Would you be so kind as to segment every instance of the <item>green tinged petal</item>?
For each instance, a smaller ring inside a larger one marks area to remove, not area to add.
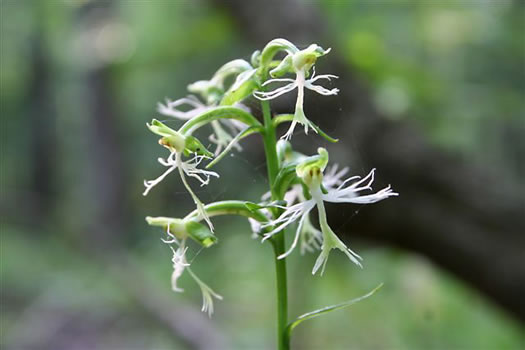
[[[296,168],[297,175],[305,181],[305,177],[320,176],[322,177],[322,172],[325,168],[328,163],[329,157],[328,153],[325,148],[320,147],[318,150],[318,155],[307,157],[298,164]]]
[[[316,63],[317,58],[325,55],[330,52],[330,49],[326,50],[316,44],[312,44],[307,48],[298,52],[293,55],[293,67],[297,70],[303,70],[306,72]]]

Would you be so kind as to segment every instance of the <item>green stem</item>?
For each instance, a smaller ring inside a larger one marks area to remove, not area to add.
[[[277,259],[277,257],[285,253],[285,246],[284,231],[282,231],[276,235],[273,241],[273,245],[275,258],[276,282],[277,300],[277,314],[278,350],[287,350],[290,348],[289,339],[287,336],[286,331],[288,325],[287,284],[287,280],[286,259]]]
[[[277,328],[278,350],[287,350],[290,348],[289,343],[289,339],[286,335],[286,329],[288,324],[287,287],[287,278],[286,263],[285,259],[278,259],[276,258],[285,252],[285,239],[284,230],[274,235],[272,240],[275,258],[276,280],[277,302]],[[279,163],[276,148],[276,142],[275,127],[272,122],[269,101],[261,101],[265,128],[264,137],[264,146],[266,159],[267,163],[268,177],[273,200],[281,200],[278,191],[274,186],[275,180],[279,170]],[[280,212],[274,211],[274,217]]]
[[[275,197],[277,195],[274,191],[273,184],[277,175],[279,170],[279,166],[277,153],[276,146],[277,140],[276,142],[275,128],[272,122],[269,101],[261,101],[262,108],[263,114],[265,131],[264,136],[264,145],[269,181],[272,193],[272,199],[276,200],[280,199]]]

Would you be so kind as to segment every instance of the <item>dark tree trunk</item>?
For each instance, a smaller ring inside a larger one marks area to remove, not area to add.
[[[31,102],[28,109],[27,124],[30,128],[31,132],[29,141],[31,145],[30,163],[32,167],[29,172],[31,176],[29,187],[30,201],[34,210],[34,221],[40,224],[45,224],[45,219],[49,217],[54,206],[54,202],[56,171],[56,117],[53,94],[52,81],[52,69],[48,54],[45,50],[44,34],[40,31],[35,31],[30,40],[31,48],[31,77],[27,99]]]

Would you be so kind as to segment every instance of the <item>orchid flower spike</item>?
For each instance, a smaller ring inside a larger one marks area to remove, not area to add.
[[[192,177],[198,180],[202,186],[207,185],[211,177],[219,177],[218,173],[197,168],[203,159],[209,159],[212,155],[202,144],[199,140],[192,136],[185,136],[170,128],[159,121],[153,120],[151,124],[147,124],[148,128],[155,134],[162,136],[158,143],[170,150],[170,155],[167,159],[158,158],[159,163],[168,168],[162,175],[153,180],[144,181],[145,189],[143,195],[146,196],[152,188],[161,182],[165,177],[176,169],[178,169],[181,179],[185,187],[190,194],[197,208],[199,214],[207,223],[213,232],[213,225],[204,208],[204,205],[193,191],[186,180],[186,176]],[[193,158],[183,162],[183,154],[194,154]]]
[[[322,237],[321,252],[313,267],[312,274],[314,274],[320,269],[323,274],[331,249],[338,249],[345,253],[352,262],[360,266],[362,258],[343,243],[335,234],[328,224],[324,202],[366,204],[378,202],[389,197],[398,195],[389,186],[375,193],[366,195],[360,193],[366,190],[372,190],[375,168],[364,179],[359,176],[354,176],[341,181],[342,176],[347,172],[347,168],[337,171],[337,167],[326,172],[333,178],[323,182],[323,174],[328,162],[328,152],[323,148],[318,148],[319,155],[305,158],[296,168],[296,173],[308,190],[311,198],[307,200],[303,197],[298,203],[283,208],[284,212],[276,219],[263,226],[274,228],[264,235],[264,241],[298,220],[298,225],[294,239],[288,251],[278,258],[284,258],[290,254],[296,246],[309,219],[309,212],[317,206]],[[316,232],[310,232],[310,243],[305,249],[311,248],[317,240]],[[313,229],[308,226],[309,231]],[[303,242],[305,236],[303,232]]]
[[[330,90],[313,83],[324,78],[329,81],[333,78],[338,78],[337,76],[329,74],[321,75],[316,76],[314,65],[319,57],[323,56],[329,53],[330,49],[325,50],[314,43],[304,50],[299,50],[292,44],[283,39],[275,39],[268,44],[262,53],[262,62],[265,63],[264,59],[280,50],[286,51],[287,55],[276,68],[270,71],[270,75],[275,78],[266,81],[262,84],[262,88],[274,83],[288,83],[285,85],[270,91],[255,91],[254,96],[261,100],[270,100],[297,89],[298,90],[294,116],[290,127],[286,133],[281,137],[288,141],[293,134],[296,124],[302,124],[307,135],[310,128],[317,132],[304,113],[304,87],[325,96],[332,95],[336,95],[340,91],[336,88]],[[295,79],[285,78],[277,78],[291,71],[296,75]],[[311,77],[308,77],[312,68],[313,70]]]

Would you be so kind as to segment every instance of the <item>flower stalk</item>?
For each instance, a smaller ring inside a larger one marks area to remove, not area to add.
[[[274,236],[272,242],[275,258],[276,285],[277,303],[277,324],[278,350],[284,350],[289,349],[289,342],[286,341],[286,328],[288,324],[288,304],[286,260],[277,258],[285,252],[285,234],[284,230]],[[265,131],[263,139],[267,164],[267,169],[270,188],[272,195],[272,200],[281,200],[278,194],[275,190],[274,184],[279,170],[279,163],[277,153],[277,146],[275,128],[272,122],[269,102],[265,101],[261,101],[265,128]],[[273,212],[274,216],[279,216],[279,211],[277,209]]]
[[[305,88],[323,96],[338,95],[338,88],[329,89],[315,83],[320,80],[329,81],[337,76],[330,74],[315,75],[315,66],[317,59],[331,52],[315,44],[301,50],[285,39],[276,39],[269,42],[261,51],[257,50],[252,54],[250,62],[240,59],[233,60],[221,66],[209,80],[200,80],[188,86],[191,95],[173,101],[168,99],[156,109],[161,114],[184,123],[176,130],[155,119],[148,125],[149,130],[160,137],[159,144],[170,152],[167,158],[158,158],[158,162],[167,169],[156,179],[144,182],[146,196],[153,187],[158,187],[171,174],[177,174],[195,205],[195,209],[182,218],[161,217],[146,217],[149,225],[160,227],[167,237],[161,239],[173,251],[171,285],[174,292],[184,292],[177,282],[186,271],[202,292],[202,311],[211,316],[214,310],[214,300],[222,300],[222,296],[200,279],[192,269],[186,256],[190,247],[186,244],[188,239],[207,249],[218,243],[212,218],[221,215],[236,215],[248,221],[254,238],[270,242],[274,253],[277,320],[277,349],[289,350],[292,330],[303,321],[348,306],[373,294],[376,289],[362,297],[307,313],[288,322],[287,259],[298,249],[301,254],[320,251],[311,273],[323,275],[331,251],[341,251],[355,264],[362,267],[362,258],[345,244],[330,227],[324,202],[370,204],[398,195],[388,186],[376,192],[372,189],[375,173],[375,168],[364,177],[353,176],[343,179],[350,170],[346,167],[339,170],[337,164],[329,166],[329,154],[325,148],[318,148],[318,154],[308,156],[295,150],[290,142],[298,124],[303,126],[305,135],[310,129],[329,142],[339,141],[325,133],[306,116],[304,109]],[[208,170],[232,151],[242,151],[241,141],[253,134],[261,135],[265,152],[269,190],[258,203],[241,200],[225,200],[205,204],[198,198],[190,182],[195,180],[203,187],[220,174]],[[298,89],[294,113],[272,116],[270,101]],[[207,128],[211,133],[208,138],[216,147],[210,151],[193,134],[201,128]],[[252,97],[261,104],[262,116],[255,117],[244,102]],[[277,142],[277,127],[284,123],[289,123],[288,129]],[[319,229],[313,225],[310,216],[316,207],[319,218]],[[286,232],[294,232],[287,247]],[[275,59],[282,53],[284,58]],[[282,86],[271,89],[276,84]]]

